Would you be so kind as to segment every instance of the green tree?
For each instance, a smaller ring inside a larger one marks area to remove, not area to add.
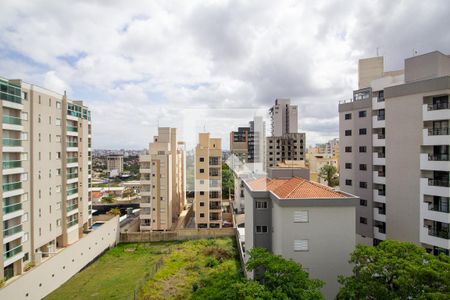
[[[328,164],[326,165],[325,165],[320,168],[319,175],[320,177],[327,181],[328,186],[333,187],[338,185],[339,183],[339,179],[337,175],[337,169],[335,166]]]
[[[102,197],[101,201],[104,203],[112,203],[114,202],[114,198],[111,196],[110,195]]]
[[[230,168],[224,162],[222,165],[222,195],[223,199],[228,199],[230,195],[234,190],[234,177],[232,172]]]
[[[423,248],[411,243],[387,240],[375,247],[358,245],[352,254],[350,262],[354,264],[353,275],[348,277],[340,276],[339,281],[342,286],[336,299],[450,299],[450,257],[443,254],[436,256],[427,253]]]
[[[120,215],[121,213],[120,209],[117,207],[113,208],[111,208],[108,212],[108,214],[113,215]]]

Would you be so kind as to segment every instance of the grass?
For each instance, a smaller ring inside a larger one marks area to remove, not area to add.
[[[46,300],[61,299],[132,299],[133,291],[139,284],[144,283],[138,294],[139,299],[189,299],[192,295],[194,285],[203,278],[216,272],[228,271],[235,272],[239,271],[239,261],[236,256],[236,250],[233,238],[220,238],[218,239],[196,240],[181,242],[145,243],[135,244],[121,244],[108,251],[92,264],[69,280],[58,289],[45,298]],[[164,261],[159,271],[146,282],[142,281],[160,258]]]

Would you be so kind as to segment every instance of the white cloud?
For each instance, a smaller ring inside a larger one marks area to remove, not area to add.
[[[205,114],[220,117],[220,121],[207,126],[213,135],[228,139],[228,132],[252,119],[254,110],[271,105],[275,97],[290,97],[299,107],[300,130],[306,131],[308,144],[312,144],[337,135],[337,101],[350,97],[356,85],[357,59],[375,55],[377,49],[385,55],[388,69],[402,67],[403,60],[415,49],[421,53],[437,49],[450,53],[450,31],[449,4],[444,0],[431,2],[418,1],[361,1],[357,0],[311,1],[241,1],[235,0],[209,1],[152,1],[140,0],[129,2],[116,0],[108,1],[49,1],[3,0],[0,12],[0,74],[5,77],[20,78],[61,92],[66,89],[70,97],[84,99],[93,111],[94,148],[140,148],[146,146],[156,132],[156,126],[188,126],[179,123],[192,117],[193,111],[197,111],[195,122],[203,123],[199,116]]]

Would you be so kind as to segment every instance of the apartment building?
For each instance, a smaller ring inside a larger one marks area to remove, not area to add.
[[[186,197],[185,174],[186,170],[185,155],[185,142],[177,141],[176,128],[158,127],[158,136],[154,136],[153,141],[149,146],[148,154],[140,156],[141,191],[140,216],[140,231],[166,230],[170,230],[177,219],[180,213],[186,204]]]
[[[340,185],[342,190],[356,194],[361,198],[357,211],[357,231],[359,241],[376,244],[385,239],[393,239],[409,241],[424,246],[429,252],[449,254],[450,244],[449,226],[450,220],[449,206],[450,186],[449,176],[450,168],[449,154],[450,136],[449,131],[450,113],[448,102],[450,91],[450,56],[437,51],[406,59],[404,70],[385,72],[382,56],[359,61],[359,89],[353,92],[353,100],[339,105],[341,146],[344,151],[341,155]]]
[[[52,253],[77,241],[90,226],[92,222],[92,206],[89,190],[91,179],[91,118],[89,109],[80,101],[70,100],[65,96],[19,80],[0,79],[0,93],[2,118],[2,167],[2,196],[0,216],[1,222],[0,237],[3,241],[2,254],[0,258],[0,278],[8,279],[23,272],[26,265],[32,262],[38,264]]]
[[[199,141],[195,150],[195,190],[194,207],[196,228],[221,228],[223,223],[222,219],[222,159],[221,138],[211,138],[209,133],[199,133]]]
[[[312,278],[317,278],[326,282],[322,292],[327,299],[334,299],[338,291],[339,287],[336,276],[351,274],[352,268],[348,262],[350,253],[355,249],[355,206],[358,198],[348,193],[336,191],[326,186],[298,177],[288,177],[290,171],[285,169],[282,178],[269,178],[265,177],[245,180],[245,250],[247,251],[255,247],[262,247],[276,254],[300,263]]]
[[[114,177],[118,176],[123,173],[124,169],[123,168],[124,157],[120,154],[114,154],[112,155],[108,155],[106,158],[107,171],[110,177]]]
[[[305,133],[298,133],[298,113],[297,106],[290,105],[290,99],[276,99],[275,104],[269,111],[271,118],[272,137],[267,137],[266,146],[266,167],[273,167],[278,163],[287,160],[304,160],[304,155],[306,144],[306,140]]]
[[[248,127],[239,127],[237,131],[232,131],[230,134],[230,151],[245,161],[248,161],[249,147],[249,136],[250,128]]]

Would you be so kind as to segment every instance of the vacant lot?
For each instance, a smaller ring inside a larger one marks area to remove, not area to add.
[[[141,299],[186,299],[191,296],[193,288],[198,280],[212,273],[225,270],[238,271],[239,266],[232,238],[215,239],[178,242],[151,243],[133,244],[121,244],[107,252],[95,262],[76,275],[45,299],[133,299],[134,290],[139,287],[137,295]],[[158,271],[148,280],[144,280],[154,269],[156,264],[162,260],[162,264]]]

